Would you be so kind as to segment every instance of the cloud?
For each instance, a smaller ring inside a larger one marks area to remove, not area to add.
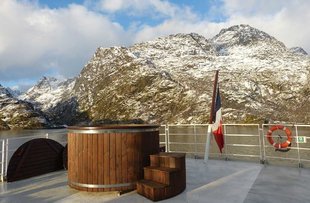
[[[100,0],[97,5],[103,10],[111,13],[120,12],[127,12],[129,15],[144,16],[157,18],[162,17],[173,18],[178,17],[176,18],[184,17],[194,19],[197,17],[191,10],[189,6],[179,6],[168,1],[164,0],[112,0],[114,1],[108,0]]]
[[[140,42],[175,33],[188,33],[195,32],[210,38],[216,35],[221,29],[238,24],[247,24],[264,31],[285,43],[288,47],[300,46],[310,53],[310,28],[307,24],[310,19],[309,7],[310,9],[310,0],[292,0],[288,1],[278,0],[224,0],[218,1],[212,0],[210,7],[206,9],[207,14],[202,13],[190,5],[178,4],[162,0],[85,0],[84,5],[71,4],[64,8],[51,9],[40,5],[37,0],[0,0],[0,25],[1,29],[0,36],[0,81],[34,81],[45,75],[62,75],[68,77],[76,76],[91,57],[98,46],[109,47],[109,46],[130,45],[135,42]],[[128,29],[117,21],[117,15],[130,17],[135,16],[134,22],[129,22]],[[152,24],[150,19],[156,19]]]
[[[23,3],[13,0],[1,0],[0,5],[0,27],[5,28],[0,31],[0,80],[15,80],[25,78],[41,77],[43,75],[50,74],[70,76],[77,75],[98,46],[111,46],[125,44],[128,40],[128,35],[119,24],[111,21],[106,17],[98,13],[89,10],[84,6],[72,4],[68,8],[56,9],[42,8],[35,4],[27,3]]]

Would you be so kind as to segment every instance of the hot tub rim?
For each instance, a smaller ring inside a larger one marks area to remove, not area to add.
[[[155,124],[129,124],[123,125],[125,124],[118,125],[120,124],[113,124],[115,125],[111,125],[91,126],[69,126],[67,127],[68,133],[73,133],[88,134],[92,134],[111,133],[118,133],[122,132],[126,133],[143,132],[149,132],[158,131],[160,126],[161,125]]]

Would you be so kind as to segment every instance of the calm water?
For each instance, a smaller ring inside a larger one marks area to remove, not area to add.
[[[47,134],[51,135],[60,134],[66,134],[67,132],[67,130],[65,129],[37,129],[35,130],[16,130],[0,131],[0,139],[11,138],[21,137],[38,136],[43,136]]]

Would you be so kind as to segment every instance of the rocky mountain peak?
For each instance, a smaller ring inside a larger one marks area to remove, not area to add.
[[[257,44],[259,42],[265,42],[281,44],[279,45],[285,47],[285,45],[281,42],[280,42],[273,37],[266,33],[262,31],[252,27],[248,25],[240,24],[242,25],[237,25],[224,29],[221,30],[220,33],[211,39],[213,43],[223,46],[249,46]]]
[[[16,98],[20,96],[23,92],[17,89],[12,89],[8,87],[7,89],[12,96]]]
[[[289,49],[292,53],[300,55],[306,55],[307,57],[308,54],[303,48],[299,47],[293,47]]]
[[[136,44],[129,48],[131,52],[140,57],[158,60],[165,58],[174,57],[185,57],[189,55],[203,55],[207,54],[214,55],[216,51],[210,42],[206,38],[201,35],[195,33],[185,34],[180,33],[158,38],[150,41]]]
[[[12,97],[12,95],[8,89],[4,87],[0,84],[0,96],[3,97],[5,96]]]
[[[47,89],[52,89],[57,88],[57,87],[60,83],[64,81],[63,79],[58,79],[54,77],[51,77],[43,76],[38,82],[35,86],[35,88],[42,89],[42,88]]]
[[[66,80],[62,79],[58,79],[54,77],[49,77],[43,76],[38,82],[38,83],[31,88],[26,92],[18,97],[19,99],[27,101],[32,103],[38,108],[42,110],[46,110],[50,108],[55,106],[60,101],[64,98],[66,98],[70,95],[70,91],[72,90],[75,83],[75,79],[70,79]]]

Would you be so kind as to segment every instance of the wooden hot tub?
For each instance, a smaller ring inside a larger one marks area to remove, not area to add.
[[[98,127],[80,127],[74,126],[68,127],[68,185],[73,188],[86,191],[118,191],[135,190],[137,181],[143,178],[143,167],[149,165],[149,155],[159,153],[159,125],[108,125]]]

